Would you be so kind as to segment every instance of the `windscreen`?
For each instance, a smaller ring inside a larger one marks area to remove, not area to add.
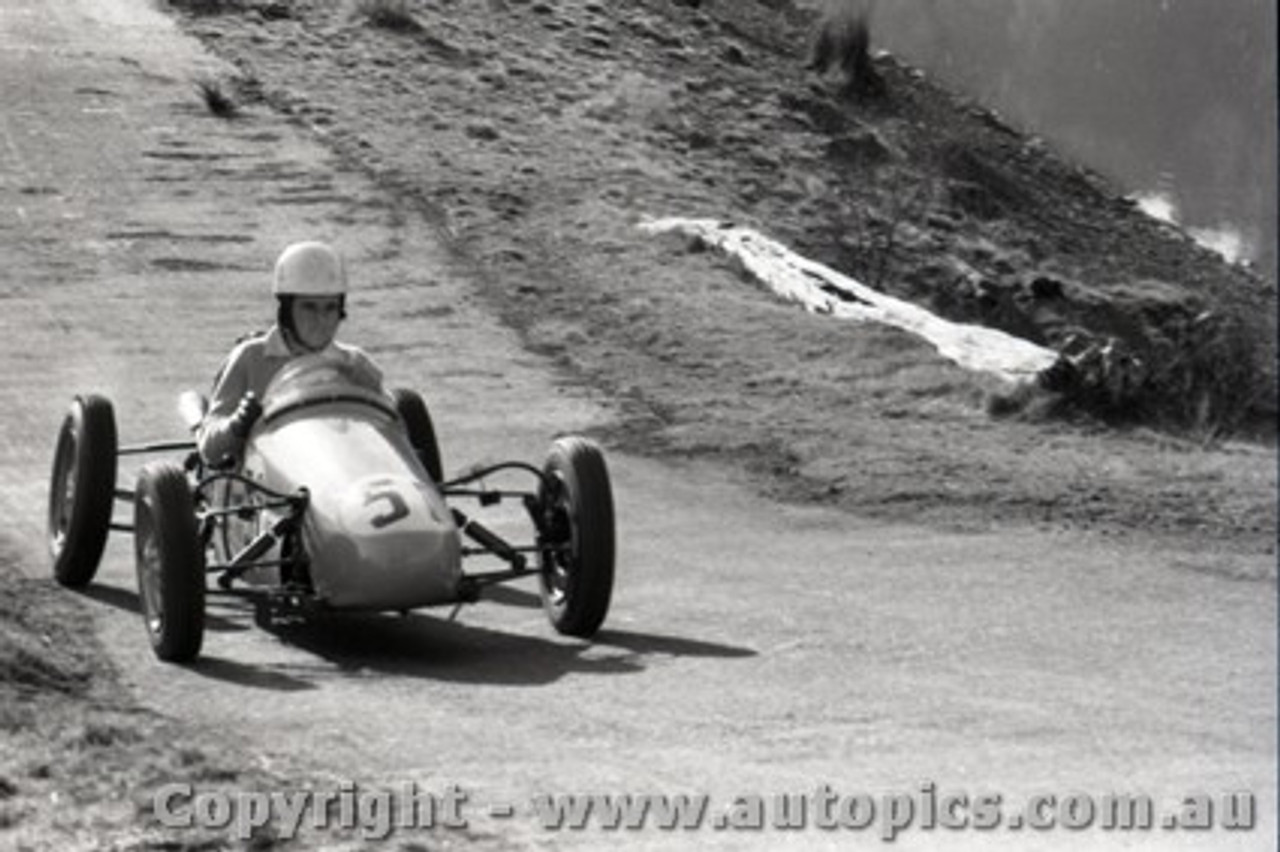
[[[363,402],[394,414],[393,404],[382,388],[377,377],[361,367],[360,363],[340,351],[326,352],[301,357],[291,361],[278,372],[266,389],[264,396],[265,417],[269,419],[297,408],[333,402]]]

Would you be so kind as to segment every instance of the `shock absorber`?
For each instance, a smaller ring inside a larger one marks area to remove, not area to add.
[[[460,531],[496,556],[507,562],[517,571],[526,571],[527,561],[525,555],[518,552],[505,540],[479,522],[469,518],[455,507],[452,511],[454,520]]]

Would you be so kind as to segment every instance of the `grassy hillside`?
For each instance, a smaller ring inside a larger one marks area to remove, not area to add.
[[[989,110],[886,55],[874,59],[875,87],[852,90],[841,72],[806,69],[815,20],[784,1],[640,0],[622,7],[586,0],[493,0],[485,4],[416,0],[182,0],[188,27],[241,69],[221,84],[251,122],[254,109],[284,109],[437,222],[494,307],[569,378],[602,388],[617,405],[613,442],[644,451],[719,457],[759,476],[762,486],[788,496],[834,501],[862,512],[972,526],[1024,522],[1204,537],[1265,548],[1274,540],[1274,463],[1266,446],[1214,443],[1239,428],[1274,426],[1275,284],[1222,262],[1185,235],[1144,215],[1101,177],[1056,155],[1052,141],[1022,135]],[[653,240],[635,226],[647,216],[705,216],[752,225],[820,261],[954,318],[994,325],[1057,348],[1065,357],[1038,393],[1017,396],[939,360],[930,348],[897,331],[831,322],[780,303],[723,259],[676,240]]]
[[[842,73],[806,70],[815,19],[785,1],[639,0],[622,8],[589,0],[493,0],[483,5],[399,0],[182,0],[188,27],[242,70],[219,84],[245,108],[285,110],[437,222],[496,309],[569,376],[605,390],[620,412],[612,441],[645,452],[710,455],[755,473],[764,488],[797,498],[831,500],[861,512],[978,527],[1014,522],[1186,535],[1271,548],[1275,528],[1274,453],[1264,445],[1229,444],[1207,454],[1198,448],[1247,423],[1275,427],[1275,287],[1139,211],[1099,176],[1056,155],[1051,140],[1024,137],[988,110],[885,55],[873,61],[883,92],[851,92]],[[679,241],[653,241],[636,227],[646,216],[707,216],[752,225],[822,262],[952,317],[997,325],[1059,348],[1071,361],[1029,402],[949,365],[906,334],[806,316],[742,277],[735,265]]]

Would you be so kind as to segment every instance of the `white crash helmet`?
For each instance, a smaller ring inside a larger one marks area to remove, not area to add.
[[[272,292],[274,296],[341,296],[347,293],[348,287],[345,266],[340,255],[330,245],[317,241],[308,241],[290,244],[280,255],[275,265]]]

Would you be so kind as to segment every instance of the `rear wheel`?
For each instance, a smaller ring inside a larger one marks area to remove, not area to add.
[[[95,394],[75,398],[59,430],[52,469],[48,511],[47,536],[54,577],[62,585],[74,588],[87,585],[95,575],[108,537],[115,495],[117,460],[117,434],[112,404],[105,398]]]
[[[587,638],[595,634],[603,623],[610,605],[614,576],[615,550],[615,525],[611,482],[602,452],[592,441],[579,437],[565,437],[554,443],[543,468],[551,481],[543,490],[544,516],[543,540],[546,545],[542,555],[540,590],[546,612],[554,628],[562,634]]]
[[[443,465],[434,426],[425,402],[418,393],[407,389],[397,389],[392,392],[396,408],[405,425],[410,442],[431,479],[438,484],[443,481]]]
[[[204,549],[199,539],[193,497],[184,470],[170,462],[153,462],[143,468],[138,479],[135,501],[135,555],[144,622],[154,652],[159,659],[170,662],[184,662],[194,659],[199,653],[203,639],[205,607],[205,570]]]

